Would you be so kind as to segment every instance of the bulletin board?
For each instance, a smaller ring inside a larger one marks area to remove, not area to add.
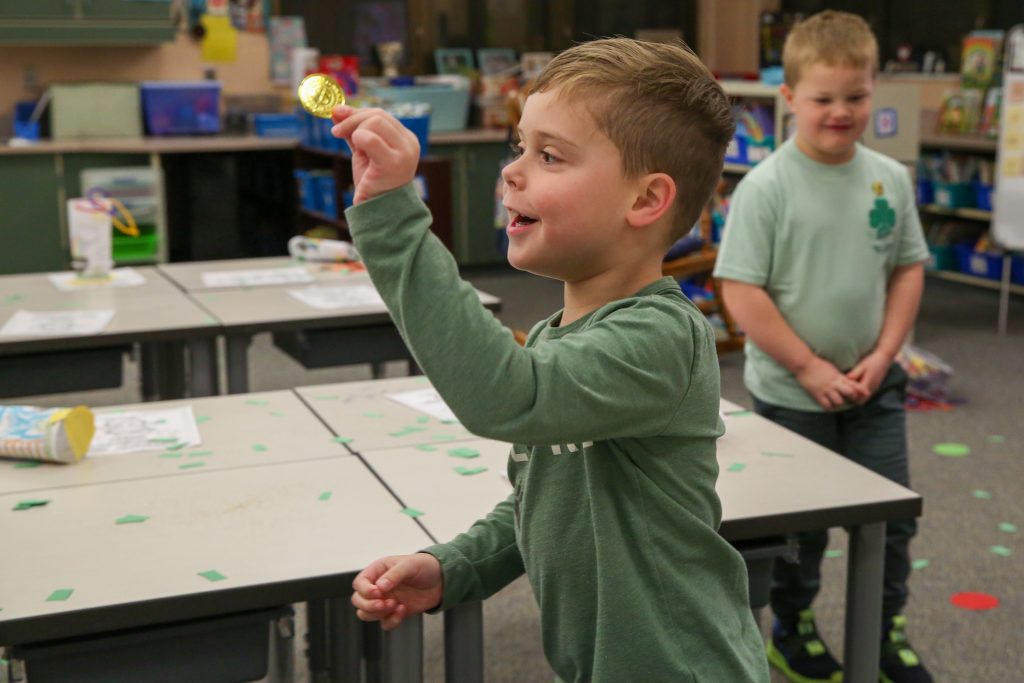
[[[996,185],[993,200],[992,232],[996,241],[1003,247],[1013,250],[1024,250],[1024,25],[1017,25],[1008,33],[1004,63],[1003,90],[997,158]]]

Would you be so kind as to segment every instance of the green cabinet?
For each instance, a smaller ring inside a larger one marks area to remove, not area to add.
[[[133,0],[1,0],[0,5],[0,44],[134,45],[159,43],[173,40],[177,29],[172,21],[170,0],[148,0],[144,2]]]
[[[66,270],[68,263],[68,249],[62,228],[59,212],[59,186],[56,157],[50,154],[13,154],[0,156],[0,270],[1,274]]]
[[[454,237],[455,255],[460,265],[488,265],[505,263],[505,256],[498,248],[498,235],[494,225],[496,190],[501,161],[510,154],[508,145],[503,142],[468,142],[456,144],[430,144],[430,155],[453,159],[453,176],[452,180]]]

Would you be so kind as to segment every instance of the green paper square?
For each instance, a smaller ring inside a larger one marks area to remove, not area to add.
[[[220,581],[228,578],[219,572],[215,570],[206,570],[208,571],[199,572],[198,575],[212,582]]]
[[[456,439],[455,435],[445,434],[434,434],[436,435],[431,435],[431,439],[438,441],[452,441]]]
[[[747,410],[741,410],[725,413],[725,415],[735,417],[747,417],[753,415],[753,411]]]
[[[210,416],[204,415],[202,416],[197,416],[196,418],[196,422],[197,424],[201,424],[207,422],[212,419]]]
[[[284,417],[285,415],[283,412],[279,411],[272,411],[269,413],[271,416],[280,417]]]
[[[43,464],[39,461],[19,461],[14,464],[14,468],[19,469],[31,468],[35,468],[40,466]]]
[[[165,445],[165,449],[171,451],[175,451],[180,450],[188,446],[188,444],[184,442],[180,442],[172,445],[166,446]]]
[[[253,444],[251,447],[252,451],[260,453],[265,452],[269,449],[265,445],[261,444]]]
[[[835,549],[831,550],[827,550],[824,555],[827,558],[838,558],[843,556],[843,550],[839,549]]]
[[[1003,522],[998,525],[999,530],[1006,533],[1015,533],[1018,531],[1018,527],[1014,523],[1008,522]]]
[[[989,443],[996,444],[1001,444],[1006,441],[1006,437],[1002,435],[990,435],[987,439]]]
[[[421,511],[414,508],[409,507],[405,507],[400,510],[400,512],[410,517],[415,518],[424,515],[425,513]]]
[[[351,443],[353,440],[353,438],[349,437],[338,436],[333,438],[332,440],[334,443],[343,444]]]
[[[461,447],[448,450],[448,454],[453,457],[468,459],[479,457],[480,455],[479,451],[466,447]]]
[[[971,493],[975,498],[987,500],[992,499],[993,495],[992,493],[985,490],[980,489],[976,489]]]
[[[990,551],[994,554],[1005,557],[1008,557],[1013,554],[1011,549],[1005,546],[1001,545],[995,545],[990,547]]]
[[[730,464],[726,471],[733,472],[741,472],[746,469],[746,464],[737,462],[737,463]]]
[[[938,443],[933,446],[933,452],[938,455],[948,457],[964,457],[970,454],[971,450],[967,445],[960,443]]]
[[[36,507],[41,507],[46,505],[51,501],[43,499],[25,499],[18,502],[13,509],[13,510],[17,511],[29,509]]]
[[[458,466],[453,469],[460,475],[467,476],[479,474],[487,471],[487,467],[480,466],[480,467],[471,468],[463,466]]]
[[[930,560],[926,559],[920,559],[912,561],[912,567],[914,570],[918,570],[926,568],[930,565]]]
[[[116,525],[141,523],[147,521],[150,517],[143,515],[128,514],[115,520]]]
[[[332,495],[332,492],[328,491],[325,491],[320,494],[318,498],[319,501],[329,501]]]
[[[190,462],[179,465],[179,469],[182,470],[198,468],[203,466],[206,464],[202,461],[193,461],[195,462]]]
[[[65,601],[69,599],[73,593],[75,589],[56,589],[46,599],[47,602],[60,601]]]
[[[417,423],[421,424],[425,424],[429,422],[429,417],[423,416],[417,418]]]
[[[437,447],[427,444],[416,445],[416,449],[425,452],[433,452],[437,451]]]

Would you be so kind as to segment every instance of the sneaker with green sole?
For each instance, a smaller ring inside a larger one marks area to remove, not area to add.
[[[817,631],[813,611],[808,609],[800,612],[796,623],[787,628],[776,619],[772,636],[767,645],[767,656],[769,663],[783,674],[791,683],[840,683],[843,679],[841,666],[828,650]]]
[[[909,643],[905,632],[906,618],[901,614],[892,619],[888,633],[883,634],[880,656],[880,683],[932,683],[933,679]]]

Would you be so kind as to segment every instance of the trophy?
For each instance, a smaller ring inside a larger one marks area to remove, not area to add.
[[[402,43],[397,41],[389,41],[376,44],[376,51],[382,65],[382,76],[387,79],[398,77],[399,75],[398,65],[401,60],[403,51]]]

